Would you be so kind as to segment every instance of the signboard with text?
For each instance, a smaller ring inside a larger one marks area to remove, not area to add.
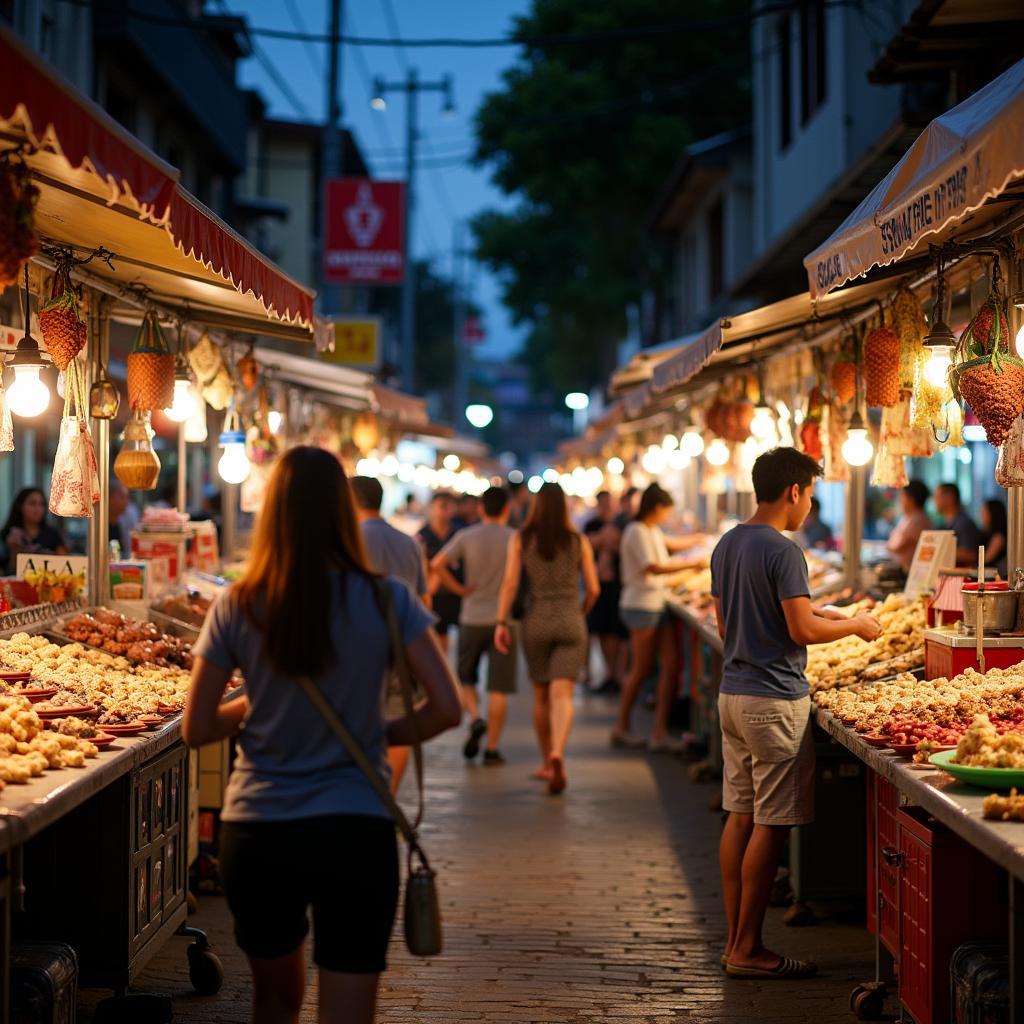
[[[330,282],[399,284],[404,276],[404,186],[403,182],[377,181],[366,178],[341,178],[326,182],[325,211],[324,279]]]
[[[381,363],[381,322],[378,317],[335,319],[333,323],[334,335],[334,351],[326,350],[320,353],[320,358],[328,362],[370,371],[377,369]]]
[[[953,530],[928,530],[921,532],[904,589],[905,595],[914,596],[937,588],[939,570],[953,568],[956,563],[956,539]]]

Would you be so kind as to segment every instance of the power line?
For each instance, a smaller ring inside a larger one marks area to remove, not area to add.
[[[339,43],[355,47],[416,48],[460,48],[539,47],[557,45],[583,45],[604,41],[616,42],[670,34],[688,34],[737,28],[765,17],[798,10],[801,0],[787,0],[763,6],[752,12],[707,19],[698,19],[645,26],[597,31],[480,38],[439,37],[435,38],[365,37],[344,33],[336,35],[247,25],[246,32],[251,36],[299,42],[322,43]],[[165,16],[135,9],[129,9],[111,0],[59,0],[66,4],[113,13],[125,19],[134,19],[155,24],[195,29],[204,27],[201,21],[182,17]],[[862,0],[824,0],[824,8],[851,7],[859,10]]]
[[[285,4],[294,26],[305,35],[309,34],[295,0],[285,0]],[[307,54],[317,73],[322,75],[324,71],[322,57],[312,40],[307,39],[303,41]]]

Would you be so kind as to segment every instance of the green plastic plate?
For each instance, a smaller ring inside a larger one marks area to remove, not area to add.
[[[933,754],[930,758],[930,763],[944,770],[958,780],[971,785],[991,789],[1009,789],[1015,787],[1024,793],[1024,769],[985,768],[959,765],[950,763],[951,759],[957,755],[954,749]]]

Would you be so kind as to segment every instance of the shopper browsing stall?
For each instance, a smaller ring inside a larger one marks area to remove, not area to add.
[[[386,806],[298,680],[306,676],[320,689],[372,764],[386,777],[385,744],[405,745],[434,736],[459,722],[456,684],[433,636],[430,615],[402,581],[380,580],[366,562],[347,479],[337,459],[322,449],[298,446],[279,458],[268,485],[245,578],[213,605],[200,637],[181,733],[193,747],[238,735],[239,751],[225,796],[220,870],[239,945],[248,956],[253,974],[254,1021],[297,1020],[303,1001],[306,974],[304,945],[311,905],[314,931],[313,958],[319,969],[320,1019],[371,1024],[398,899],[399,869],[395,827]],[[391,603],[410,665],[427,698],[412,714],[387,722],[382,713],[382,680],[395,655],[384,610]],[[222,704],[222,697],[236,667],[244,673],[246,696]]]
[[[976,524],[963,508],[959,487],[952,483],[943,483],[936,488],[934,498],[935,507],[943,521],[945,528],[953,530],[956,538],[956,564],[964,566],[977,565],[978,548],[981,543],[981,535]]]
[[[444,491],[437,491],[432,495],[427,512],[427,522],[418,532],[417,537],[422,547],[428,564],[440,551],[457,530],[453,522],[454,506],[453,495]],[[460,597],[444,586],[438,574],[431,570],[428,575],[428,591],[431,597],[431,605],[436,617],[435,628],[443,650],[448,651],[448,632],[458,624],[461,605]],[[452,569],[457,580],[462,574]]]
[[[21,554],[65,554],[69,551],[67,542],[59,530],[47,521],[47,498],[40,488],[29,487],[23,489],[16,495],[0,536],[7,550],[7,572],[12,575],[16,570],[17,556]]]
[[[616,524],[616,517],[610,492],[602,491],[597,496],[595,513],[582,530],[593,548],[600,585],[600,594],[588,616],[589,633],[597,638],[606,667],[606,678],[595,690],[604,693],[617,693],[622,689],[624,643],[630,635],[622,622],[619,611],[621,587],[620,545],[622,532]]]
[[[437,574],[447,588],[461,597],[457,662],[465,709],[470,717],[470,730],[462,752],[467,760],[475,760],[486,733],[484,764],[497,765],[504,762],[499,746],[507,712],[507,697],[516,691],[517,648],[515,623],[509,623],[510,638],[508,652],[502,652],[494,646],[494,636],[498,618],[499,595],[505,572],[507,552],[514,531],[508,526],[509,496],[503,487],[490,487],[482,497],[483,521],[473,526],[460,529],[430,563],[430,569]],[[487,721],[483,719],[477,691],[480,662],[486,654],[488,661],[487,698]],[[461,562],[464,582],[457,581],[450,570]]]
[[[692,561],[670,560],[669,553],[683,551],[704,541],[701,535],[667,538],[661,528],[675,504],[669,493],[654,482],[644,491],[636,518],[624,530],[620,547],[622,582],[620,612],[623,623],[630,630],[632,649],[632,667],[622,692],[617,722],[611,733],[612,746],[638,748],[646,745],[651,752],[676,752],[680,745],[667,735],[669,712],[679,683],[680,660],[666,582],[667,576],[694,566]],[[641,686],[653,669],[656,656],[660,661],[655,718],[649,742],[631,733],[632,710]]]
[[[808,644],[827,643],[855,633],[870,642],[880,634],[879,622],[864,612],[849,620],[840,613],[814,609],[810,602],[806,561],[801,549],[782,532],[799,530],[809,510],[815,481],[823,472],[817,462],[792,448],[777,448],[757,458],[752,473],[757,506],[754,517],[725,534],[712,555],[712,587],[719,633],[724,643],[724,662],[719,701],[724,760],[723,807],[729,815],[721,840],[720,857],[728,936],[722,964],[730,976],[740,978],[808,977],[817,971],[813,964],[781,956],[763,947],[762,926],[783,843],[790,827],[814,820],[814,756],[808,684],[804,674]]]
[[[900,566],[904,573],[909,572],[921,532],[932,529],[933,525],[925,510],[930,491],[923,482],[915,479],[903,487],[900,493],[900,501],[902,516],[893,529],[886,543],[887,549]]]

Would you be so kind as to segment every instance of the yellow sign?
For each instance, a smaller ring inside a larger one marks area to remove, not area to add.
[[[365,369],[374,369],[380,365],[380,347],[381,321],[376,318],[335,320],[334,325],[334,351],[325,351],[320,353],[322,358],[333,363]]]

